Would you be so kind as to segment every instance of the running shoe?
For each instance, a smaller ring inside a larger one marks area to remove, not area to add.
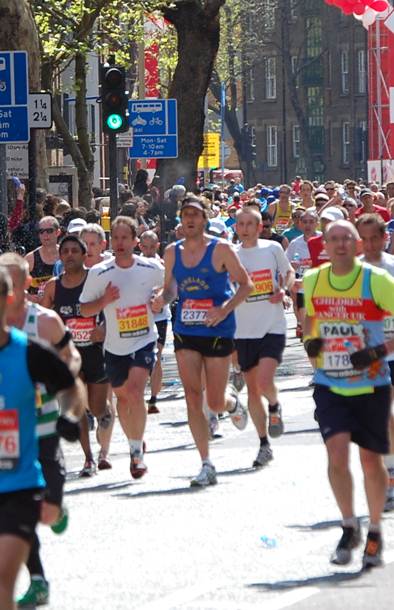
[[[296,337],[301,339],[302,341],[303,337],[303,333],[302,326],[299,324],[297,324],[296,329]]]
[[[362,563],[363,569],[368,569],[373,567],[377,567],[382,565],[382,556],[383,546],[382,537],[380,532],[368,532],[364,552]]]
[[[112,465],[110,461],[107,456],[106,456],[100,451],[98,458],[98,461],[97,466],[98,470],[107,470],[112,469]]]
[[[108,429],[112,423],[113,421],[113,415],[112,411],[108,409],[102,417],[98,418],[98,427],[104,430]]]
[[[19,608],[26,607],[33,607],[45,605],[49,604],[49,584],[43,577],[39,576],[32,576],[31,583],[26,593],[17,599],[17,604]]]
[[[68,527],[69,515],[67,507],[63,506],[61,508],[61,512],[57,522],[53,524],[50,526],[52,531],[56,534],[62,534],[67,528]]]
[[[216,470],[214,466],[207,464],[203,464],[201,469],[197,476],[192,479],[190,483],[190,487],[205,487],[210,485],[214,485],[217,483]]]
[[[256,457],[256,458],[253,463],[253,467],[256,468],[260,468],[268,464],[273,458],[273,454],[270,445],[265,445],[261,446]]]
[[[233,424],[237,429],[241,430],[245,430],[248,420],[248,414],[247,410],[241,403],[235,389],[231,391],[231,395],[235,400],[235,406],[233,410],[229,412],[230,417]]]
[[[208,424],[209,430],[209,435],[211,440],[214,438],[219,428],[219,424],[218,417],[217,415],[211,412],[209,416]]]
[[[148,414],[156,414],[161,412],[159,410],[155,403],[149,401],[148,404]]]
[[[282,418],[282,413],[281,408],[282,407],[278,406],[277,410],[273,412],[269,412],[269,422],[268,431],[271,438],[278,438],[283,434],[284,430],[284,426]]]
[[[96,464],[93,459],[87,459],[82,469],[79,474],[79,478],[88,478],[93,476],[97,473]]]
[[[361,540],[361,532],[359,523],[357,523],[357,528],[345,526],[342,527],[343,533],[341,538],[333,554],[330,559],[331,563],[338,565],[347,565],[351,561],[352,555],[352,550],[360,544]]]
[[[244,377],[241,371],[240,370],[238,371],[234,369],[230,375],[230,383],[234,386],[237,391],[237,392],[241,392],[245,385],[245,382]]]
[[[133,479],[139,479],[143,477],[146,473],[148,469],[143,460],[143,453],[139,451],[135,451],[130,458],[130,472]]]
[[[394,469],[392,468],[388,468],[389,479],[389,483],[386,494],[386,499],[384,509],[385,513],[386,512],[394,510]]]

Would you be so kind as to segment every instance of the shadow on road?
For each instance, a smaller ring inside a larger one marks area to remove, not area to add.
[[[284,432],[283,436],[291,435],[306,434],[319,433],[319,429],[317,426],[316,428],[310,429],[304,429],[298,430],[300,429],[293,430],[289,430]]]
[[[329,521],[318,522],[311,524],[293,524],[285,526],[290,529],[296,529],[302,532],[318,531],[332,528],[337,527],[335,528],[340,528],[343,523],[339,520],[333,520]],[[358,518],[363,522],[368,522],[368,515],[363,515]]]
[[[170,496],[187,494],[199,492],[207,488],[197,487],[189,487],[176,488],[172,489],[156,490],[146,491],[134,493],[123,493],[117,494],[114,497],[122,499],[135,499],[151,497],[164,496]]]
[[[126,488],[132,485],[131,479],[121,482],[114,483],[110,483],[102,484],[94,486],[85,486],[77,489],[65,490],[63,495],[71,496],[89,493],[103,492],[108,491],[117,491],[115,490]]]
[[[356,580],[367,572],[361,569],[355,572],[337,572],[327,575],[311,577],[305,579],[285,580],[272,583],[252,583],[245,586],[248,588],[257,589],[261,589],[261,591],[279,591],[288,590],[293,588],[309,586],[338,584],[345,582]]]

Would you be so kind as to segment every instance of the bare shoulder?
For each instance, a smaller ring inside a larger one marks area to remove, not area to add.
[[[65,327],[63,322],[59,315],[54,311],[40,305],[36,305],[37,309],[38,327],[38,331],[40,338],[45,340],[49,343],[53,345],[59,342],[65,334]]]

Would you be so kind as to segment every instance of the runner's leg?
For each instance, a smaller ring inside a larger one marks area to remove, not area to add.
[[[16,536],[10,535],[0,535],[0,606],[1,610],[14,610],[16,606],[14,604],[13,599],[15,583],[21,566],[27,561],[30,545],[24,540]]]
[[[179,373],[184,388],[188,414],[188,419],[191,432],[202,460],[207,460],[209,455],[208,442],[208,425],[202,409],[203,399],[203,392],[201,382],[201,374],[203,366],[203,357],[198,351],[183,349],[176,352],[176,356]]]
[[[350,433],[338,433],[326,440],[326,447],[328,455],[328,475],[332,490],[336,499],[337,504],[344,519],[348,519],[352,518],[354,514],[353,503],[353,482],[349,467],[349,457]]]
[[[360,447],[360,459],[364,475],[364,483],[370,515],[370,520],[372,524],[379,524],[385,503],[385,497],[388,480],[387,470],[384,466],[382,455]]]

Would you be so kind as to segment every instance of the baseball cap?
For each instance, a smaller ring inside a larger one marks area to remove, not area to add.
[[[218,218],[214,218],[209,221],[209,225],[208,230],[216,233],[219,235],[223,233],[223,232],[227,232],[227,227],[225,223],[222,219]]]
[[[343,220],[344,216],[342,212],[338,208],[333,206],[334,207],[329,207],[324,210],[323,211],[320,217],[322,219],[326,219],[332,221]]]
[[[315,201],[321,200],[326,202],[329,201],[330,197],[325,193],[320,192],[315,194]]]
[[[67,227],[67,233],[73,234],[74,233],[78,233],[83,230],[82,229],[86,227],[87,223],[84,219],[80,218],[76,218],[71,220]]]
[[[355,199],[350,197],[346,197],[343,201],[343,205],[355,207],[356,207],[357,209],[358,205]]]
[[[374,193],[369,189],[362,189],[359,196],[360,198],[360,199],[367,195],[370,196],[374,196]]]

